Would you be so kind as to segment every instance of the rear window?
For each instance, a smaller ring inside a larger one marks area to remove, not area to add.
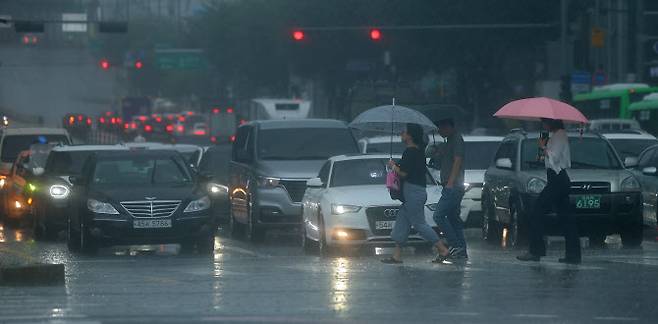
[[[4,140],[2,144],[1,161],[7,163],[11,163],[15,161],[21,151],[29,149],[32,144],[43,143],[70,144],[67,136],[63,135],[10,135],[4,137]]]

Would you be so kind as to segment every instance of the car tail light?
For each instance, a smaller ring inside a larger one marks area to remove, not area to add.
[[[110,115],[111,117],[112,113],[111,111],[107,111],[106,113],[105,111],[105,115],[109,117]]]
[[[74,116],[70,116],[69,119],[69,124],[71,125],[75,123],[75,118]]]
[[[232,107],[228,107],[230,108],[227,108],[226,112],[229,114],[231,114],[235,111],[234,110]]]
[[[92,122],[91,118],[87,118],[87,125],[91,125],[92,123]]]
[[[137,124],[134,122],[132,122],[131,125],[131,129],[137,129]]]
[[[189,116],[195,115],[194,114],[194,112],[190,111],[188,111],[185,113]]]
[[[99,120],[100,123],[103,124],[105,123],[105,118],[104,117],[100,117]]]
[[[117,122],[116,118],[114,117],[112,117],[110,121],[111,121],[111,124],[116,124]]]
[[[145,116],[140,116],[137,118],[141,121],[146,121],[147,119],[147,117]]]
[[[116,119],[116,123],[121,124],[122,123],[122,119],[118,117]]]
[[[239,124],[242,125],[246,124],[247,122],[247,120],[241,119]]]
[[[183,133],[185,128],[184,127],[183,125],[178,125],[177,128],[177,132],[182,133]]]
[[[146,125],[145,124],[144,129],[147,132],[151,132],[153,131],[153,127],[150,125]]]
[[[231,135],[229,139],[231,143],[235,142],[236,138],[236,137],[235,135]]]
[[[217,141],[217,137],[215,136],[211,136],[210,139],[212,143],[216,143]]]
[[[161,123],[162,122],[162,118],[160,117],[156,117],[155,119],[157,123]]]
[[[181,115],[181,116],[178,117],[178,120],[181,122],[185,122],[186,118],[186,117]]]
[[[166,130],[168,133],[172,133],[174,130],[174,126],[170,124],[166,126]]]
[[[130,128],[130,124],[129,123],[125,123],[124,125],[124,129],[129,129]]]
[[[78,117],[78,121],[81,121],[79,122],[83,121],[84,117],[85,116],[79,115]]]
[[[214,114],[218,114],[220,113],[220,109],[218,108],[213,108],[212,113]]]
[[[194,132],[194,136],[195,135],[201,136],[206,135],[206,131],[204,130],[195,130]]]

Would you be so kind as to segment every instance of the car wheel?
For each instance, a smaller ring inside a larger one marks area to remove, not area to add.
[[[80,240],[80,249],[83,253],[93,255],[97,253],[98,249],[97,243],[91,236],[88,230],[83,221],[81,221],[79,234]]]
[[[520,209],[517,204],[512,204],[510,207],[510,223],[507,227],[508,231],[507,232],[506,245],[509,247],[516,247],[520,246],[522,241],[521,232],[522,229],[521,224],[521,213]]]
[[[605,248],[606,246],[605,240],[606,240],[607,235],[604,233],[596,233],[588,236],[589,242],[589,246],[592,248]]]
[[[328,245],[326,241],[326,231],[324,223],[322,218],[320,218],[319,231],[318,249],[321,257],[327,257],[331,256],[333,252],[333,248]]]
[[[624,248],[636,248],[641,247],[642,242],[643,238],[643,223],[632,223],[626,225],[622,227],[622,231],[620,234],[622,242]]]
[[[488,203],[484,210],[482,218],[482,229],[481,234],[482,240],[488,243],[493,244],[500,244],[501,236],[501,230],[500,225],[495,219],[493,208],[491,208]]]
[[[310,255],[316,255],[318,252],[318,242],[312,240],[308,238],[306,230],[306,227],[304,223],[302,223],[300,232],[301,234],[301,242],[302,248],[305,254]]]
[[[246,228],[246,235],[248,240],[254,243],[259,243],[263,241],[266,233],[265,229],[261,227],[255,222],[254,218],[253,205],[250,200],[249,207],[248,222]]]
[[[196,244],[198,253],[204,255],[213,254],[215,245],[214,246],[215,241],[215,237],[214,234],[209,234],[199,239],[198,240]]]
[[[66,238],[68,250],[71,252],[79,252],[80,250],[80,242],[79,233],[75,232],[75,231],[72,227],[70,217],[67,223],[67,238]]]

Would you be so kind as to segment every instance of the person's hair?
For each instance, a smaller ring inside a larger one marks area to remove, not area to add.
[[[407,134],[411,137],[413,141],[419,148],[423,149],[426,145],[425,141],[424,140],[424,132],[422,127],[418,124],[412,123],[408,123],[406,129]]]
[[[455,126],[454,120],[451,118],[446,118],[438,121],[437,124],[438,127],[444,127],[446,126],[454,128]]]
[[[550,119],[546,118],[542,118],[541,121],[547,125],[551,131],[555,131],[558,130],[563,129],[565,128],[564,124],[562,120]]]

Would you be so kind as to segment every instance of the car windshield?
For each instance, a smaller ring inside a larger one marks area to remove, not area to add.
[[[385,185],[387,173],[386,166],[388,159],[359,159],[334,162],[330,185],[330,187],[358,186],[367,185]],[[435,184],[428,172],[426,178],[427,185]]]
[[[598,138],[581,138],[573,137],[569,139],[571,159],[571,169],[621,169],[622,165],[610,145],[605,140]],[[528,139],[523,141],[522,156],[522,170],[545,169],[544,161],[538,161],[538,152],[537,139]]]
[[[267,160],[324,160],[332,156],[351,153],[358,153],[356,144],[350,132],[347,128],[290,128],[288,129],[265,129],[260,132],[258,142],[259,142],[258,153],[260,159]]]
[[[159,185],[173,185],[190,183],[192,179],[187,167],[178,159],[167,157],[160,157],[156,158],[148,157],[134,157],[130,158],[101,160],[96,163],[93,174],[92,183],[98,185],[125,186]]]
[[[46,174],[57,176],[72,175],[76,175],[81,173],[84,162],[93,152],[91,151],[55,151],[50,154],[45,170]]]
[[[620,156],[622,160],[628,157],[638,157],[643,150],[653,145],[658,144],[658,141],[654,139],[609,139],[611,143]]]
[[[67,137],[63,135],[12,135],[10,136],[6,136],[2,144],[1,161],[7,163],[11,163],[15,161],[21,151],[29,149],[32,144],[43,143],[69,144],[69,141]]]
[[[464,166],[465,170],[484,170],[489,167],[499,146],[500,142],[490,141],[467,141],[465,144],[465,162]]]
[[[365,153],[391,153],[391,142],[388,143],[371,143],[367,144]],[[393,142],[392,146],[393,154],[399,155],[403,153],[406,148],[405,144],[401,142]]]

